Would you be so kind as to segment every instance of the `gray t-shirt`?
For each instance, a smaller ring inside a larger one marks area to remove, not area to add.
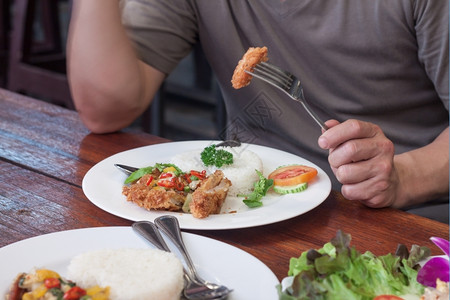
[[[221,87],[227,110],[227,125],[224,131],[230,137],[238,137],[241,141],[269,146],[299,155],[317,164],[329,174],[335,189],[340,187],[329,167],[327,159],[328,152],[320,149],[316,143],[321,131],[317,124],[308,116],[301,105],[293,101],[281,92],[263,82],[253,79],[251,85],[238,90],[232,88],[230,81],[238,61],[249,47],[268,46],[269,62],[291,72],[302,80],[305,96],[310,105],[323,120],[334,119],[341,121],[354,118],[378,124],[395,145],[396,154],[427,145],[449,125],[448,107],[449,93],[448,61],[449,43],[448,0],[262,0],[258,1],[242,0],[122,0],[123,22],[142,60],[165,73],[170,73],[181,59],[189,53],[193,45],[199,41]]]

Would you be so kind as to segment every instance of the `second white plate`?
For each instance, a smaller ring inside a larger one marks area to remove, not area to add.
[[[72,258],[77,255],[85,252],[104,249],[141,248],[152,247],[149,243],[135,233],[131,227],[99,227],[64,231],[43,235],[28,239],[0,248],[0,265],[2,269],[0,273],[0,295],[4,296],[9,289],[10,285],[17,275],[22,272],[28,272],[35,268],[46,268],[56,271],[63,277],[67,277],[67,268]],[[276,287],[279,282],[274,273],[264,264],[253,256],[242,250],[222,242],[197,235],[186,233],[182,233],[185,244],[199,273],[204,279],[226,285],[233,290],[228,299],[233,300],[245,300],[249,299],[272,300],[278,299]]]

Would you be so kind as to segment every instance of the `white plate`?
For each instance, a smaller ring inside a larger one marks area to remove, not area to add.
[[[214,141],[187,141],[152,145],[133,149],[116,154],[103,160],[91,168],[83,178],[82,187],[87,198],[98,207],[114,215],[134,221],[147,220],[152,221],[159,216],[169,214],[177,216],[181,228],[186,229],[214,230],[243,228],[269,224],[288,219],[305,213],[316,207],[327,198],[331,190],[331,181],[325,172],[316,165],[309,161],[295,155],[282,151],[267,147],[249,144],[244,144],[245,148],[257,154],[262,159],[265,176],[281,165],[292,164],[302,164],[317,168],[318,172],[317,179],[309,184],[308,188],[301,193],[280,196],[271,191],[262,201],[264,206],[257,208],[249,208],[241,201],[243,198],[226,199],[221,214],[212,215],[204,219],[196,219],[190,214],[161,211],[148,211],[128,201],[122,193],[123,183],[127,176],[116,168],[113,164],[121,164],[138,167],[147,167],[159,163],[169,163],[172,157],[180,153],[201,149],[211,145]]]
[[[89,251],[104,249],[137,248],[147,248],[152,246],[137,234],[129,227],[101,227],[65,231],[43,235],[25,240],[0,248],[0,265],[2,269],[0,273],[0,298],[4,297],[16,275],[22,272],[27,272],[34,268],[43,267],[57,271],[63,277],[67,277],[67,268],[73,256]],[[223,284],[234,290],[228,299],[233,300],[262,299],[272,300],[278,298],[276,288],[279,281],[270,269],[264,264],[253,256],[240,249],[216,240],[188,233],[182,233],[187,248],[201,276],[208,280]]]

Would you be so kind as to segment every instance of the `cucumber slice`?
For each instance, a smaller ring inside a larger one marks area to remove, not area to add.
[[[297,193],[305,190],[308,186],[307,182],[303,183],[301,183],[297,185],[293,186],[278,186],[274,185],[273,188],[273,190],[277,193],[282,194],[286,194]]]

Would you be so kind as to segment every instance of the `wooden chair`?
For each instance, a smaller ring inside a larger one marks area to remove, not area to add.
[[[9,47],[10,21],[11,21],[10,15],[11,0],[0,0],[0,87],[6,87],[7,71]]]
[[[74,108],[66,75],[66,67],[64,43],[61,38],[59,12],[59,5],[62,1],[54,0],[14,0],[14,9],[12,29],[9,52],[9,59],[7,87],[10,90],[27,94],[46,100],[53,103],[73,109]],[[42,36],[42,40],[36,40],[33,28],[37,23],[41,25]]]

